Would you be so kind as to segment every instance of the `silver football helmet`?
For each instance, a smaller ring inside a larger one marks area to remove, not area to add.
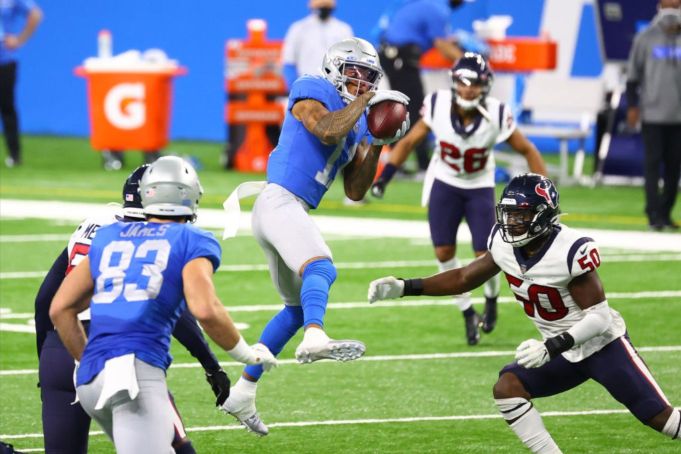
[[[144,215],[181,216],[189,216],[191,223],[195,221],[199,201],[203,193],[203,189],[199,181],[198,175],[192,166],[181,158],[173,156],[168,156],[160,158],[149,166],[142,177],[139,188]]]
[[[322,75],[335,86],[344,100],[350,102],[354,100],[358,94],[360,85],[368,85],[368,91],[376,89],[383,74],[378,55],[374,47],[366,40],[354,37],[340,41],[330,46],[325,55],[322,64]],[[348,82],[354,83],[357,87],[352,94],[346,86]]]

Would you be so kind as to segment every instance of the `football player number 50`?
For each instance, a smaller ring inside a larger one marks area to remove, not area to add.
[[[96,278],[96,292],[92,299],[92,303],[111,303],[122,294],[127,301],[131,302],[148,300],[158,296],[163,282],[162,272],[166,269],[170,251],[170,243],[166,240],[146,240],[136,248],[132,241],[115,241],[108,244],[103,251],[99,266],[100,275]],[[137,283],[125,283],[126,272],[130,266],[133,257],[144,259],[150,252],[155,252],[154,263],[142,265],[142,275],[148,277],[147,287],[140,288]],[[118,255],[118,260],[114,261],[114,255]]]

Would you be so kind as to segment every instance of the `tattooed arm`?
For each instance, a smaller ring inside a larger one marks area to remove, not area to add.
[[[343,169],[344,185],[344,189],[347,197],[354,201],[358,201],[362,199],[371,185],[374,179],[382,146],[369,145],[364,141],[358,148],[352,161]]]
[[[366,108],[369,101],[374,95],[374,92],[366,92],[358,97],[344,108],[336,111],[329,112],[324,105],[318,101],[313,99],[306,99],[296,102],[291,111],[295,118],[302,122],[306,129],[318,138],[323,143],[329,145],[338,143],[343,140],[356,123]]]

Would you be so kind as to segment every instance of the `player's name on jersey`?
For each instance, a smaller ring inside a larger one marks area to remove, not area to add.
[[[165,236],[166,232],[170,227],[170,224],[149,226],[139,223],[135,223],[127,229],[122,231],[120,234],[121,237],[160,237]]]

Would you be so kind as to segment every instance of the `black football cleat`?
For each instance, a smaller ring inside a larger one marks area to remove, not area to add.
[[[468,345],[472,346],[477,345],[480,339],[480,335],[479,328],[482,320],[479,314],[471,307],[471,308],[464,312],[464,316],[466,335]]]
[[[482,323],[481,328],[484,333],[491,333],[494,329],[496,325],[497,319],[497,297],[490,298],[486,297],[485,305],[485,309],[484,313],[482,317]]]

